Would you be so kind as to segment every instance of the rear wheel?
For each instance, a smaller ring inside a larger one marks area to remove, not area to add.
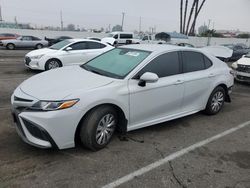
[[[108,106],[101,106],[91,111],[83,121],[81,125],[80,134],[80,138],[82,145],[94,151],[100,150],[101,149],[105,147],[110,141],[112,137],[116,127],[118,121],[118,117],[116,112],[112,107]]]
[[[47,61],[45,65],[45,70],[49,70],[54,69],[61,67],[62,67],[62,64],[59,60],[55,59],[51,59]]]
[[[9,50],[14,50],[15,49],[15,45],[11,43],[10,43],[6,45],[6,48]]]
[[[40,49],[44,47],[43,46],[42,44],[37,44],[36,47],[36,49]]]
[[[225,100],[225,92],[224,88],[223,88],[219,86],[220,87],[215,88],[211,95],[210,96],[208,101],[207,104],[205,111],[206,114],[210,115],[214,115],[218,113],[222,108],[224,104]]]

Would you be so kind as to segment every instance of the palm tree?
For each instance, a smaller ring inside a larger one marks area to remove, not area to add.
[[[184,17],[184,21],[182,31],[183,35],[185,32],[186,20],[187,10],[188,4],[188,0],[186,0],[185,6]]]
[[[180,33],[182,33],[182,29],[183,23],[182,24],[183,18],[183,0],[181,0],[180,4],[181,2],[180,7]]]
[[[196,9],[195,15],[191,28],[189,32],[189,34],[192,34],[190,35],[194,34],[196,22],[197,20],[197,18],[201,10],[204,5],[206,0],[203,0],[199,8],[199,0],[197,0]]]

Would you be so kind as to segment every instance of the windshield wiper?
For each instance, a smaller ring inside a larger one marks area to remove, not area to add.
[[[85,65],[81,66],[81,67],[90,72],[92,72],[100,75],[104,75],[104,74],[98,71],[90,69]]]

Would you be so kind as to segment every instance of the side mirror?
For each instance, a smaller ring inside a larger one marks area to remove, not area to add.
[[[140,80],[138,84],[139,86],[144,87],[146,86],[146,83],[154,83],[158,81],[159,79],[158,75],[154,73],[148,72],[144,73],[140,78]]]
[[[67,51],[71,51],[72,49],[72,47],[68,47],[64,50]]]

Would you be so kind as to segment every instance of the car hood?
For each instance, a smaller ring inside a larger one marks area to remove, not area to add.
[[[238,60],[238,64],[245,65],[250,65],[250,58],[244,57],[242,57],[242,58]]]
[[[48,48],[44,48],[42,49],[34,50],[30,52],[27,54],[25,55],[30,57],[32,56],[36,56],[41,55],[47,54],[45,55],[59,51],[57,50]]]
[[[62,100],[75,92],[82,91],[86,91],[104,86],[109,84],[113,82],[113,78],[106,77],[87,71],[79,66],[68,66],[70,67],[61,68],[41,73],[30,78],[25,81],[20,85],[20,89],[26,94],[36,98],[39,100]]]

